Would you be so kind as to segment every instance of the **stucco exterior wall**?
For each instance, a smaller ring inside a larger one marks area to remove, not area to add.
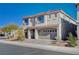
[[[49,15],[45,15],[45,24],[54,24],[52,25],[58,24],[58,12],[56,17],[55,18],[55,14],[51,14],[51,18],[49,18]]]
[[[76,22],[64,14],[60,13],[59,14],[59,18],[61,21],[59,24],[61,23],[61,32],[62,30],[61,34],[62,38],[61,36],[62,39],[66,39],[69,32],[71,32],[74,36],[74,33],[76,37]]]
[[[62,19],[62,39],[66,39],[70,31],[73,35],[77,36],[76,35],[76,24],[75,26],[71,23],[67,21],[64,19]]]

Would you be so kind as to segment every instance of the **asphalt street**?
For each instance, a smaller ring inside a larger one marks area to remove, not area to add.
[[[64,53],[52,51],[45,50],[33,48],[25,47],[13,45],[8,44],[0,43],[0,55],[72,55],[70,54]]]

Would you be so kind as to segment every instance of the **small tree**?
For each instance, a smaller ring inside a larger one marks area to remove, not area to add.
[[[69,37],[67,37],[68,41],[69,44],[73,47],[77,46],[76,39],[77,38],[73,36],[72,33],[69,33]]]
[[[11,32],[13,30],[17,30],[19,27],[15,24],[10,24],[6,26],[1,29],[5,32]]]

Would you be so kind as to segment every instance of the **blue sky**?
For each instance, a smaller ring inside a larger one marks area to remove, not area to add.
[[[70,3],[68,4],[69,3],[65,3],[61,4],[63,3],[57,4],[59,3],[55,4],[57,3],[53,4],[55,3],[42,3],[38,4],[40,3],[35,4],[31,3],[24,3],[26,4],[22,3],[24,4],[19,3],[18,5],[18,3],[14,4],[15,3],[11,4],[13,3],[8,3],[4,4],[6,3],[2,4],[4,3],[0,4],[0,25],[1,27],[6,25],[9,24],[14,23],[19,25],[20,27],[22,24],[22,18],[23,16],[27,16],[35,14],[41,12],[45,12],[49,10],[57,10],[61,9],[75,19],[76,19],[76,9],[75,4]]]

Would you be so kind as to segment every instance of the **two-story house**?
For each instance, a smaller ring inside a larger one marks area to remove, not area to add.
[[[63,11],[61,10],[54,10],[52,11],[44,12],[31,16],[27,16],[23,17],[23,30],[25,34],[25,37],[28,39],[45,39],[58,40],[56,39],[61,40],[65,40],[67,37],[69,33],[70,32],[75,35],[76,35],[75,30],[76,32],[76,23],[72,17],[71,17]]]

